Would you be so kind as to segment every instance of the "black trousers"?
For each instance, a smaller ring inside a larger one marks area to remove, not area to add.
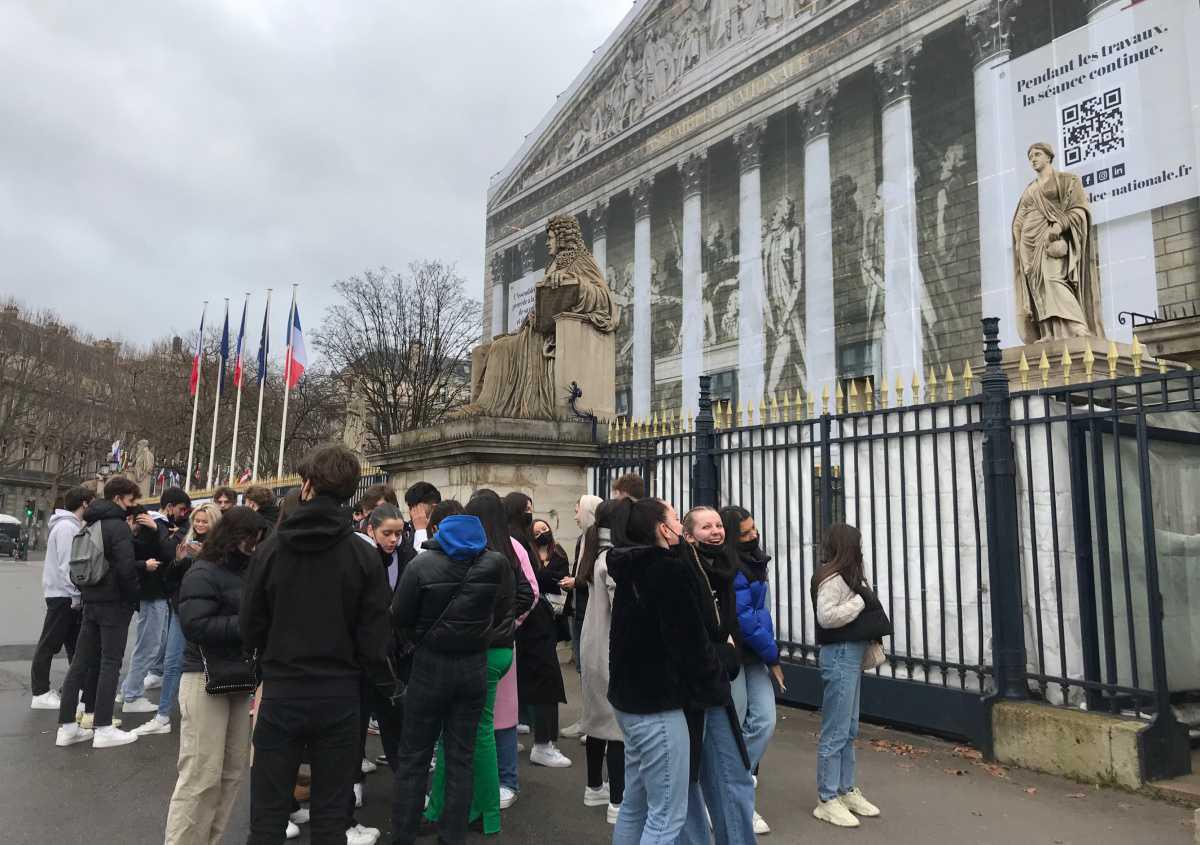
[[[260,704],[254,734],[254,759],[251,774],[251,818],[248,845],[279,845],[284,842],[288,817],[294,807],[293,792],[302,756],[307,748],[312,774],[310,809],[310,840],[313,845],[344,845],[347,825],[347,806],[353,806],[351,771],[360,762],[358,736],[359,700],[357,696],[334,698],[263,698]]]
[[[69,662],[74,659],[75,647],[82,621],[82,609],[72,609],[70,597],[49,597],[44,600],[47,608],[42,631],[34,655],[31,668],[31,691],[35,697],[50,691],[50,669],[53,658],[61,650],[65,648]]]
[[[588,736],[586,743],[587,787],[598,788],[603,785],[604,764],[607,759],[610,791],[610,803],[620,805],[623,800],[625,782],[624,771],[624,742],[602,740]]]
[[[439,825],[440,843],[460,845],[465,841],[473,789],[473,759],[475,738],[487,691],[486,651],[467,654],[443,654],[422,649],[416,653],[404,703],[403,724],[398,767],[394,779],[393,819],[393,845],[413,845],[417,837],[428,775],[429,762],[439,735],[443,738],[446,766],[445,804]]]
[[[540,704],[529,707],[533,712],[533,730],[535,742],[540,745],[550,743],[557,742],[559,735],[559,709],[557,704]]]
[[[364,689],[365,699],[369,713],[374,715],[379,726],[379,736],[384,753],[393,772],[397,771],[399,763],[399,753],[403,724],[403,700],[393,703],[375,684],[367,682]],[[364,724],[362,731],[363,746],[365,750],[366,728]]]
[[[133,612],[131,607],[115,603],[85,604],[83,608],[81,627],[76,645],[76,656],[72,662],[62,689],[62,702],[59,713],[59,724],[73,723],[81,689],[87,684],[90,672],[98,671],[95,696],[94,727],[99,728],[111,725],[119,673],[125,650],[130,622]]]

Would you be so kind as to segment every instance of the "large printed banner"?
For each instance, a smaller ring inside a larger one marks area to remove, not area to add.
[[[534,309],[536,298],[536,284],[539,278],[539,273],[532,273],[511,283],[508,290],[508,331],[514,331],[519,328],[529,313]]]
[[[1009,63],[1007,76],[1013,101],[1014,143],[1018,149],[1017,169],[1025,163],[1024,152],[1032,142],[1047,141],[1055,150],[1054,168],[1079,175],[1089,196],[1095,221],[1100,223],[1200,195],[1200,160],[1197,128],[1200,99],[1200,0],[1140,0],[1112,15],[1071,32]],[[1020,183],[1024,184],[1034,177],[1030,170]]]

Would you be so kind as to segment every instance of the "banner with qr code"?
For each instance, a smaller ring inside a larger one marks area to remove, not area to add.
[[[1006,73],[1013,105],[1013,141],[1019,151],[1014,191],[1033,179],[1033,172],[1025,169],[1024,153],[1033,142],[1047,141],[1055,151],[1054,167],[1078,175],[1089,194],[1095,221],[1101,223],[1200,195],[1200,0],[1140,0],[1116,13],[1086,25],[1010,62]]]

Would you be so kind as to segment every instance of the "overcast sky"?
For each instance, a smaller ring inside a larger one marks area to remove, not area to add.
[[[330,283],[371,266],[402,267],[415,258],[455,261],[473,295],[482,296],[485,194],[489,177],[506,162],[632,5],[630,0],[233,0],[76,3],[65,0],[4,0],[0,13],[0,294],[52,308],[87,332],[137,342],[194,329],[204,298],[217,313],[229,295],[236,322],[243,293],[253,291],[249,333],[256,345],[266,287],[275,288],[273,336],[282,333],[291,282],[298,282],[305,329],[318,324],[331,297]]]

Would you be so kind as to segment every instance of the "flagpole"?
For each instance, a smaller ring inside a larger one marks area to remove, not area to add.
[[[229,477],[229,483],[232,487],[235,483],[237,447],[240,419],[240,409],[242,394],[242,383],[244,379],[243,352],[245,333],[246,318],[250,293],[247,291],[243,312],[238,344],[238,360],[235,364],[235,372],[238,376],[236,385],[237,391],[235,407],[235,416],[232,441]]]
[[[262,417],[263,401],[266,378],[266,360],[267,352],[266,345],[267,341],[260,337],[260,345],[263,357],[263,370],[262,377],[259,381],[260,389],[258,400],[258,407],[251,480],[252,482],[256,481],[258,472]],[[264,319],[264,328],[268,327],[272,289],[268,289]]]
[[[198,404],[201,392],[202,372],[201,362],[197,362],[198,370],[198,379],[194,396],[187,466],[187,474],[185,482],[185,491],[190,492],[191,488],[192,469],[194,456],[194,442],[197,424]],[[198,342],[198,348],[202,353],[203,335],[203,329],[208,301],[205,301],[202,308],[202,317],[200,327],[201,336]]]
[[[214,476],[214,466],[217,426],[219,413],[219,404],[221,396],[221,384],[223,380],[223,370],[226,363],[218,355],[219,365],[217,384],[217,389],[214,396],[214,407],[207,476],[207,488],[212,489]],[[225,324],[227,330],[228,320],[228,308],[229,300],[225,297]]]
[[[298,285],[294,283],[292,301],[289,313],[287,332],[287,343],[285,357],[285,369],[284,373],[285,393],[282,418],[277,470],[277,479],[283,476],[286,426],[290,392],[290,378],[292,358],[292,347],[297,291]]]

